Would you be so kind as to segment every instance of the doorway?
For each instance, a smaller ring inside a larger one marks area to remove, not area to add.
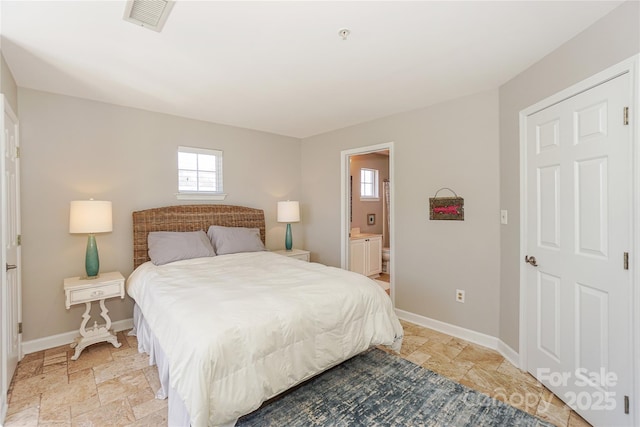
[[[388,292],[393,302],[395,297],[395,272],[393,268],[395,252],[394,225],[394,163],[393,142],[341,151],[341,243],[341,268],[359,272],[377,280],[383,288],[388,288]]]
[[[615,67],[521,112],[522,194],[522,248],[523,266],[521,270],[521,348],[522,366],[593,425],[635,425],[633,346],[637,335],[633,319],[633,270],[629,269],[629,253],[635,247],[633,233],[634,216],[633,207],[637,200],[633,195],[633,133],[627,117],[629,109],[638,102],[632,97],[635,75],[628,63],[625,71]]]

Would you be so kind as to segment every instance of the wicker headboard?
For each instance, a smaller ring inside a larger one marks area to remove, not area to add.
[[[145,262],[149,261],[147,241],[149,232],[156,231],[195,231],[202,230],[206,232],[210,225],[217,225],[235,227],[260,228],[261,241],[265,242],[265,223],[263,210],[239,206],[223,205],[176,205],[133,212],[133,227],[134,269]]]

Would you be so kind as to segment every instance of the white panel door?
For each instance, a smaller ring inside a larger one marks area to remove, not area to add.
[[[631,275],[624,267],[623,257],[631,248],[631,127],[623,124],[623,109],[631,103],[630,77],[627,73],[538,112],[526,118],[526,222],[527,254],[537,259],[526,267],[526,286],[527,370],[592,424],[600,426],[631,426],[631,417],[625,413],[625,396],[631,395],[632,379],[630,333]]]
[[[21,319],[21,280],[19,235],[20,234],[19,149],[18,121],[11,109],[2,99],[3,110],[2,121],[2,137],[1,141],[2,153],[0,160],[0,169],[2,176],[2,195],[1,199],[2,235],[2,298],[0,302],[0,310],[2,337],[0,347],[0,358],[2,362],[2,377],[0,381],[2,399],[6,398],[7,393],[10,382],[20,357],[21,337],[18,326]]]

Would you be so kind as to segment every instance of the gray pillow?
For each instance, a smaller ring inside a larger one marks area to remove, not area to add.
[[[260,230],[256,228],[230,227],[218,226],[210,226],[207,233],[215,250],[218,255],[230,254],[234,253],[264,251],[266,250],[260,236]]]
[[[192,232],[150,232],[148,236],[148,254],[153,264],[160,265],[175,261],[203,257],[211,257],[216,255],[209,239],[203,230]]]

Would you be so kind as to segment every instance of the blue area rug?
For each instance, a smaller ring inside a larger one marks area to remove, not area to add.
[[[378,349],[371,349],[329,370],[275,401],[239,419],[237,426],[288,426],[435,426],[542,426],[549,427],[553,425],[421,367],[401,358]]]

